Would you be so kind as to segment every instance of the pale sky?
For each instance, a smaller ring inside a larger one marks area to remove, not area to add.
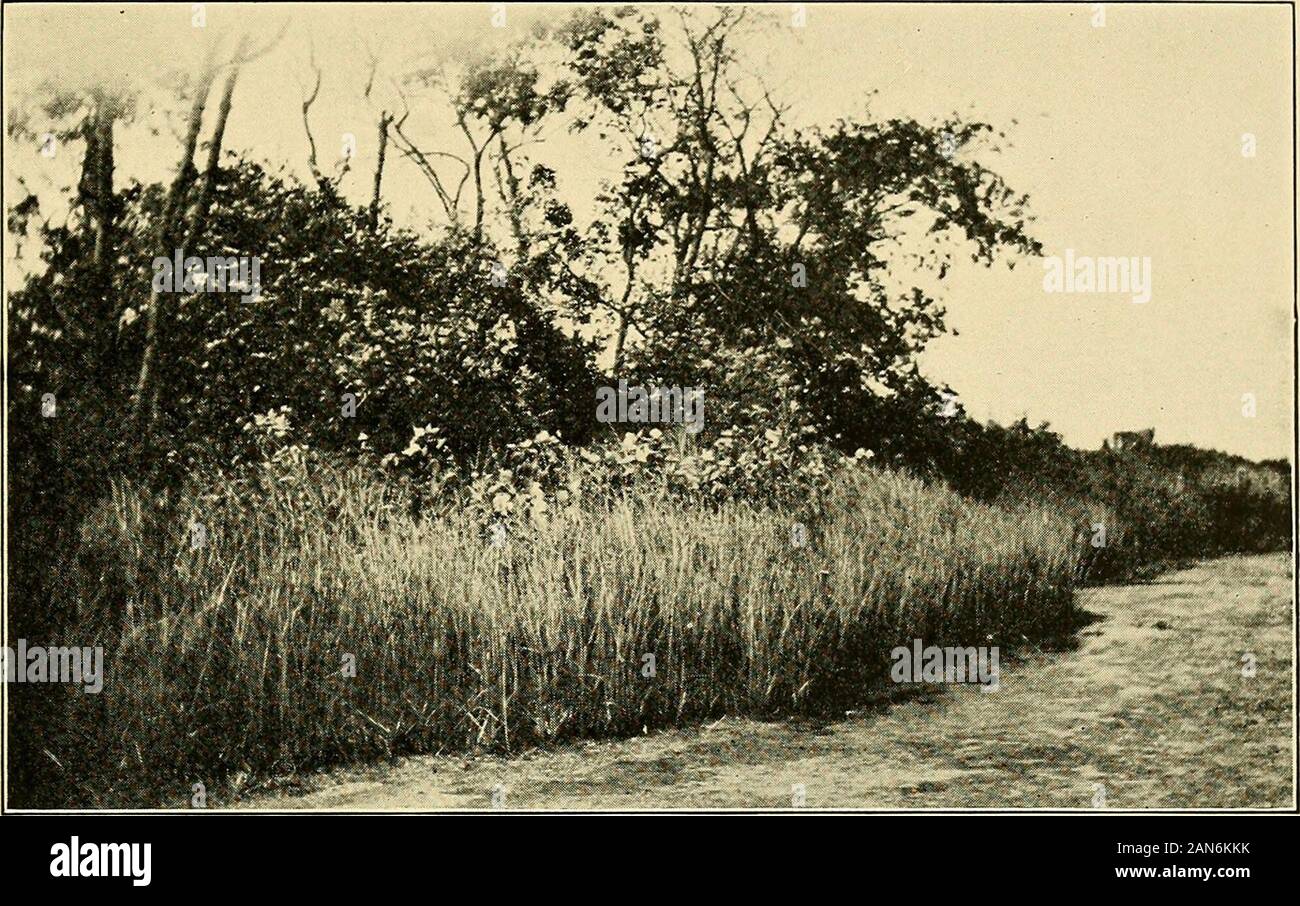
[[[790,27],[790,3],[754,10],[774,26],[745,45],[744,64],[771,83],[798,127],[862,116],[869,92],[873,116],[937,119],[955,111],[1007,131],[1009,146],[984,161],[1025,194],[1046,254],[1150,258],[1152,299],[1135,305],[1128,294],[1049,294],[1043,290],[1043,262],[954,267],[942,288],[955,335],[936,340],[922,361],[928,376],[951,385],[974,418],[1047,420],[1075,446],[1095,447],[1112,431],[1155,426],[1157,442],[1190,442],[1255,457],[1290,456],[1292,446],[1293,212],[1291,12],[1287,6],[1110,5],[1102,28],[1093,26],[1094,5],[808,4],[805,28]],[[240,76],[226,146],[306,174],[306,149],[300,106],[310,79],[308,46],[326,71],[312,122],[323,164],[333,163],[345,132],[357,136],[357,159],[342,188],[355,201],[368,198],[376,117],[359,96],[367,66],[362,41],[381,59],[381,73],[402,71],[460,50],[489,48],[523,35],[533,19],[558,20],[561,9],[507,3],[506,28],[492,28],[493,5],[206,4],[204,28],[193,28],[191,4],[5,6],[5,110],[44,77],[62,81],[98,76],[168,87],[175,68],[196,66],[204,41],[242,31],[265,41],[290,19],[284,42]],[[175,103],[141,119],[161,129],[157,138],[140,127],[119,134],[118,181],[168,179],[177,159],[179,112]],[[533,156],[558,168],[562,195],[582,194],[618,165],[608,153],[557,136]],[[13,203],[19,174],[43,197],[76,171],[75,151],[50,160],[5,139],[5,203]],[[408,162],[389,156],[384,193],[397,222],[416,226],[438,217],[433,192]],[[442,140],[438,124],[416,111],[409,131],[432,144]],[[5,277],[21,272],[7,240]],[[1241,414],[1247,392],[1257,400],[1254,419]],[[1243,134],[1254,135],[1254,157],[1242,154]]]

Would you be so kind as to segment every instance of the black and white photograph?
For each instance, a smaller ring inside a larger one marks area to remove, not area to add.
[[[156,837],[197,813],[436,813],[762,813],[1293,813],[1296,809],[1295,595],[1296,311],[1294,8],[1291,3],[6,3],[3,8],[5,477],[4,813],[159,814]],[[57,878],[143,871],[143,855],[105,856],[91,821],[32,871]],[[1113,868],[1144,864],[1111,841]]]

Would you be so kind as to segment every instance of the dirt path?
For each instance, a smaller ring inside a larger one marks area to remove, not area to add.
[[[928,808],[957,807],[1090,807],[1102,783],[1107,807],[1292,807],[1292,577],[1288,555],[1219,559],[1161,577],[1152,584],[1086,590],[1081,605],[1100,618],[1080,631],[1076,650],[1030,656],[1003,665],[999,692],[957,686],[825,726],[726,719],[709,727],[531,754],[512,759],[419,757],[388,766],[334,773],[310,780],[312,791],[261,795],[240,805],[259,808],[390,809],[484,808],[493,806],[493,790],[504,789],[504,808],[591,809],[788,807],[799,784],[809,807]],[[1255,676],[1242,676],[1245,653],[1254,654]]]

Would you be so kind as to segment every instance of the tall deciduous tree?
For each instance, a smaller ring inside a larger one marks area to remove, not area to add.
[[[990,126],[953,119],[945,122],[844,120],[824,129],[791,130],[787,111],[764,84],[740,71],[738,47],[750,26],[744,10],[682,11],[668,25],[655,14],[623,8],[579,12],[555,33],[564,44],[584,106],[573,125],[625,150],[622,177],[605,185],[601,216],[586,235],[596,265],[585,276],[597,282],[610,329],[611,369],[666,373],[724,387],[739,373],[774,376],[770,387],[732,387],[732,401],[781,396],[818,430],[847,443],[848,411],[891,406],[921,418],[939,398],[916,370],[916,355],[943,327],[942,301],[925,288],[943,279],[960,249],[984,264],[1039,250],[1027,231],[1025,201],[976,158],[990,147]]]

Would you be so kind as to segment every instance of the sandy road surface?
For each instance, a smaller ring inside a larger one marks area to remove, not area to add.
[[[1002,665],[1001,689],[993,693],[953,686],[828,724],[725,719],[713,725],[615,742],[593,743],[510,758],[415,757],[392,764],[302,779],[294,790],[259,794],[237,804],[246,808],[383,809],[492,808],[494,788],[504,790],[504,808],[612,809],[790,807],[795,786],[801,785],[809,807],[928,808],[959,807],[1091,807],[1102,784],[1107,807],[1290,807],[1292,803],[1292,585],[1289,556],[1223,558],[1160,577],[1150,584],[1084,590],[1080,604],[1099,618],[1079,631],[1077,649],[1033,654]],[[1245,654],[1253,655],[1255,675],[1242,676]]]

